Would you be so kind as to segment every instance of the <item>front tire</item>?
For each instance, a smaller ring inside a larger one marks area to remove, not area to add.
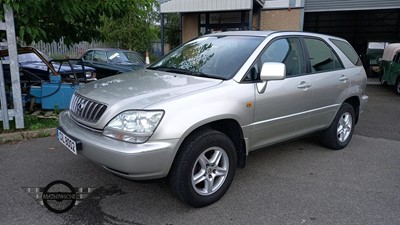
[[[185,141],[177,155],[169,177],[171,189],[181,200],[194,207],[203,207],[211,204],[219,200],[227,191],[233,179],[236,170],[237,158],[235,148],[228,136],[218,131],[207,129],[195,133],[189,136]]]
[[[351,105],[347,103],[343,103],[337,114],[328,129],[324,131],[322,139],[322,144],[327,147],[334,150],[338,150],[342,149],[347,146],[351,139],[354,131],[355,121],[355,114],[354,109]]]

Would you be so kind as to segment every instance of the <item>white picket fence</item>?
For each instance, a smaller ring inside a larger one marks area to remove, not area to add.
[[[86,50],[93,48],[115,47],[118,48],[118,44],[117,46],[110,44],[105,44],[107,43],[93,41],[89,43],[90,42],[81,42],[70,45],[66,45],[64,42],[64,38],[61,38],[58,42],[54,41],[50,43],[46,43],[42,41],[37,42],[33,42],[28,46],[31,46],[39,50],[49,56],[53,58],[63,56],[67,56],[70,58],[77,58],[81,56]]]

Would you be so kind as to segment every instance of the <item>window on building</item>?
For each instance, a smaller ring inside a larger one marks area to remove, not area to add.
[[[247,30],[250,28],[249,23],[249,11],[235,11],[231,12],[221,12],[199,13],[199,36],[211,33],[226,31],[230,31]]]

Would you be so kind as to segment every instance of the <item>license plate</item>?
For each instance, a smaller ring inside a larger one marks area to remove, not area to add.
[[[76,155],[78,150],[81,150],[81,142],[78,140],[69,136],[63,131],[61,127],[60,127],[58,128],[57,129],[57,137],[59,141],[73,153]]]

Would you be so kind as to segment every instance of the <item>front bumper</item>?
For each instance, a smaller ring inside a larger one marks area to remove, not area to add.
[[[78,139],[82,142],[82,150],[78,150],[78,154],[82,155],[86,158],[102,166],[109,171],[118,175],[129,179],[138,180],[152,179],[161,178],[167,176],[177,150],[177,144],[180,139],[174,139],[155,141],[151,141],[141,144],[134,144],[120,141],[103,136],[100,132],[92,131],[76,124],[70,116],[68,111],[63,111],[59,117],[59,122],[65,133],[69,136]]]

